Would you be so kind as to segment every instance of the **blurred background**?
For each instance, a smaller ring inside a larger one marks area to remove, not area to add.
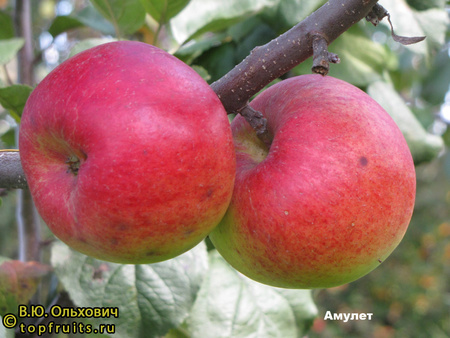
[[[425,41],[415,45],[403,46],[392,40],[390,28],[384,21],[376,27],[361,21],[331,44],[330,51],[340,55],[341,64],[331,66],[330,75],[343,79],[367,91],[392,115],[404,133],[414,157],[417,173],[417,198],[414,214],[405,238],[394,252],[379,268],[357,281],[340,287],[312,291],[318,312],[307,337],[425,337],[442,338],[450,337],[450,156],[448,149],[450,142],[450,121],[449,2],[444,0],[383,0],[379,2],[390,12],[396,35],[428,37]],[[31,72],[27,85],[33,86],[60,63],[76,52],[106,41],[120,38],[144,41],[169,51],[193,67],[210,83],[220,78],[246,57],[255,46],[262,45],[286,31],[326,2],[321,0],[214,1],[171,1],[170,10],[147,9],[147,14],[133,1],[34,0],[30,2],[31,46],[33,53]],[[28,42],[17,36],[15,21],[19,1],[0,0],[0,88],[24,82],[18,70],[25,60],[20,60],[19,50]],[[0,189],[0,256],[17,259],[20,247],[18,225],[18,204],[23,205],[17,192]],[[0,108],[0,148],[15,148],[15,129],[21,111]],[[339,321],[323,320],[327,311],[334,313],[374,313],[371,321]],[[308,60],[288,73],[285,77],[309,73],[312,63]],[[43,225],[38,235],[43,243],[53,237]],[[42,260],[49,255],[44,244]],[[142,6],[157,1],[141,1]]]

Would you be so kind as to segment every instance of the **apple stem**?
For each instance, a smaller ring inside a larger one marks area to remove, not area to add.
[[[255,130],[258,137],[261,141],[262,140],[269,148],[271,143],[272,138],[268,130],[267,125],[267,120],[261,112],[257,111],[247,104],[239,113],[243,116],[253,129]]]
[[[329,63],[339,63],[340,60],[337,54],[331,53],[328,50],[328,42],[326,38],[319,33],[312,38],[313,54],[313,61],[312,72],[315,73],[320,74],[324,76],[328,74],[329,68]]]

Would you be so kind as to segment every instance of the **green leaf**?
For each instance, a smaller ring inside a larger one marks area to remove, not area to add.
[[[0,40],[9,39],[14,37],[15,35],[14,24],[12,19],[10,15],[3,11],[0,11]]]
[[[207,0],[191,0],[189,4],[176,16],[171,21],[171,26],[174,37],[180,45],[196,35],[200,34],[207,31],[219,31],[229,27],[239,21],[268,7],[271,7],[277,4],[279,0],[231,0],[227,1]]]
[[[427,133],[423,127],[400,96],[390,84],[382,81],[377,81],[370,85],[367,91],[370,96],[374,99],[388,112],[399,127],[405,137],[413,157],[416,164],[432,160],[443,150],[443,141],[441,137]]]
[[[115,35],[115,30],[114,25],[103,16],[97,9],[92,6],[87,6],[80,11],[76,13],[74,17],[86,26],[90,27],[103,33],[107,35]]]
[[[256,46],[260,46],[265,44],[271,40],[277,37],[277,35],[275,31],[271,29],[271,27],[263,23],[261,23],[255,27],[244,37],[237,43],[236,54],[235,52],[236,61],[238,62],[246,58]],[[241,26],[239,23],[237,26]]]
[[[101,32],[106,35],[115,35],[115,29],[112,23],[103,17],[101,13],[91,5],[88,5],[78,12],[67,16],[57,16],[53,21],[48,31],[54,37],[60,34],[69,30],[84,26],[92,28]]]
[[[445,96],[447,93],[450,86],[450,64],[449,60],[448,49],[444,49],[434,58],[433,68],[428,71],[422,83],[422,87],[421,94],[424,99],[433,104],[437,106],[442,104],[445,100]]]
[[[3,65],[7,63],[13,59],[16,55],[19,50],[23,47],[24,43],[24,39],[22,38],[12,38],[10,39],[4,40],[0,40],[0,65]]]
[[[4,88],[0,88],[0,103],[4,108],[8,110],[10,114],[16,121],[16,122],[20,122],[20,118],[27,100],[33,89],[32,87],[25,85],[12,85]]]
[[[317,313],[317,309],[312,300],[310,290],[291,290],[275,288],[261,284],[249,279],[236,271],[223,259],[217,251],[213,249],[210,253],[210,269],[202,285],[196,301],[187,322],[188,331],[192,337],[212,338],[221,337],[231,337],[235,338],[246,337],[270,338],[277,337],[302,337],[309,328]]]
[[[202,36],[202,39],[194,40],[187,44],[182,46],[175,52],[175,56],[180,59],[185,63],[189,64],[203,53],[208,50],[212,48],[220,45],[226,41],[229,35],[225,33],[218,34],[214,34],[210,36]]]
[[[15,133],[15,131],[12,127],[10,130],[0,136],[1,140],[6,148],[12,148],[16,146]]]
[[[57,275],[76,306],[97,307],[119,307],[119,318],[99,318],[95,323],[111,323],[116,325],[115,330],[118,337],[158,337],[167,333],[170,329],[178,327],[187,316],[193,304],[207,268],[207,255],[206,248],[203,242],[193,249],[182,255],[170,260],[161,263],[141,265],[123,265],[100,261],[74,251],[61,242],[57,242],[53,247],[51,261]]]
[[[277,17],[280,19],[285,21],[285,27],[291,27],[297,24],[326,2],[326,0],[281,0],[278,9]]]
[[[81,22],[76,18],[72,16],[57,16],[53,21],[51,25],[48,30],[49,33],[54,37],[58,36],[58,35],[71,29],[72,29],[84,26],[82,22]]]
[[[195,64],[205,68],[208,72],[211,78],[211,83],[217,80],[223,76],[228,72],[236,65],[235,56],[235,49],[233,43],[226,43],[210,50],[206,53],[202,54],[196,61],[195,59]]]
[[[407,1],[409,5],[417,10],[426,10],[435,7],[441,8],[445,8],[446,0],[426,0],[428,1],[420,0],[407,0]]]
[[[427,37],[426,41],[428,46],[431,51],[435,51],[441,48],[445,44],[448,25],[450,24],[449,17],[445,10],[435,9],[431,9],[429,10],[415,13],[415,17],[422,30]]]
[[[209,81],[211,78],[211,77],[206,69],[200,66],[194,65],[192,67],[205,81]]]
[[[91,0],[91,2],[97,10],[120,31],[115,34],[132,34],[142,27],[145,21],[145,11],[140,1],[141,0]]]
[[[161,23],[165,23],[169,21],[173,17],[177,14],[188,4],[190,0],[140,0],[147,13],[149,13],[157,22]]]

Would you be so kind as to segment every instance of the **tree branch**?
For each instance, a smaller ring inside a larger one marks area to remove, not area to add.
[[[0,186],[4,188],[15,189],[22,189],[27,188],[27,183],[21,164],[20,160],[19,151],[11,150],[2,150],[0,153]]]
[[[40,261],[41,252],[40,239],[41,241],[40,226],[40,219],[29,190],[25,189],[18,191],[16,198],[17,203],[16,210],[16,218],[19,240],[18,259],[22,261]],[[25,42],[23,48],[19,51],[18,58],[18,82],[24,84],[32,86],[34,83],[34,60],[33,39],[31,6],[31,0],[16,0],[15,17],[17,35],[23,38]],[[19,152],[12,152],[11,157],[14,163],[20,163],[14,169],[20,171],[12,182],[19,185],[25,183],[25,177],[20,162]],[[16,146],[18,141],[19,126],[15,129],[16,137]]]
[[[34,85],[34,79],[33,62],[34,58],[32,29],[31,14],[31,0],[18,0],[16,2],[15,15],[17,35],[24,38],[25,42],[23,48],[19,52],[19,64],[18,68],[19,72],[18,77],[19,83]]]
[[[251,109],[245,109],[250,98],[275,79],[283,75],[293,68],[313,55],[313,40],[320,36],[319,46],[323,51],[323,44],[328,45],[353,25],[365,17],[377,3],[378,0],[330,0],[304,20],[285,33],[265,45],[253,49],[249,56],[223,77],[215,82],[211,86],[218,96],[229,114],[244,113],[248,121],[252,120],[257,129],[257,133],[266,143],[270,143],[265,125],[266,121],[261,114]],[[24,188],[26,184],[21,166],[18,151],[6,155],[2,154],[0,158],[0,188]],[[330,52],[326,54],[318,54],[319,59],[325,55],[330,63],[338,57]],[[4,161],[11,163],[6,166]]]
[[[215,82],[211,86],[218,96],[229,114],[237,114],[246,106],[249,99],[273,80],[283,75],[293,68],[313,55],[313,38],[318,35],[322,36],[326,41],[328,45],[344,32],[367,15],[372,9],[378,0],[330,0],[304,20],[285,33],[265,45],[253,49],[250,55],[223,77]]]

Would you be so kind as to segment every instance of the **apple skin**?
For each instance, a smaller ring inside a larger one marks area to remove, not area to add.
[[[57,237],[76,250],[102,260],[123,263],[151,263],[170,259],[194,247],[216,226],[225,213],[232,194],[235,171],[235,156],[230,126],[226,111],[217,96],[203,79],[192,69],[171,55],[153,46],[141,42],[122,41],[104,44],[77,54],[56,68],[35,88],[25,106],[20,128],[20,154],[23,167],[33,199],[42,218]]]
[[[338,79],[316,75],[304,75],[283,81],[265,90],[252,101],[251,106],[266,117],[273,140],[269,149],[260,141],[244,119],[238,115],[231,123],[237,158],[235,186],[229,209],[221,222],[210,235],[211,240],[221,255],[236,269],[245,275],[261,283],[284,288],[327,288],[351,282],[367,274],[388,257],[404,236],[413,212],[416,185],[413,159],[402,133],[392,119],[376,102],[360,89]]]

